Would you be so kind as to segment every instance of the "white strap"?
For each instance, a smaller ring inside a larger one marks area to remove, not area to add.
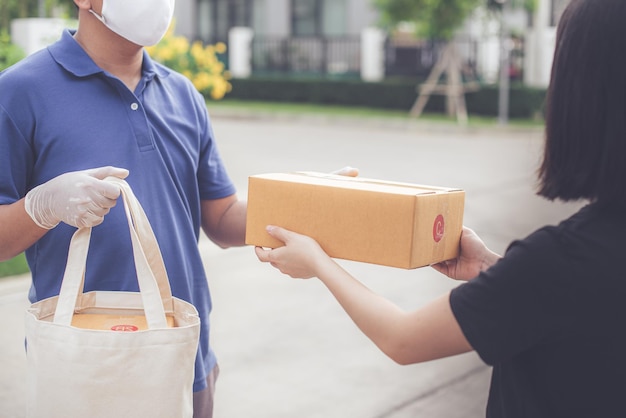
[[[91,228],[81,228],[76,231],[72,237],[69,248],[68,257],[54,318],[54,322],[63,325],[70,325],[74,311],[74,307],[77,302],[78,295],[83,293],[85,268],[91,233]]]
[[[173,312],[173,304],[170,284],[165,266],[158,243],[147,217],[142,207],[127,182],[115,177],[108,177],[106,180],[120,185],[125,204],[129,205],[129,210],[131,215],[133,224],[139,238],[140,243],[152,271],[153,272],[158,284],[165,311],[170,313]],[[129,227],[133,228],[129,222]]]
[[[167,328],[165,312],[171,312],[173,304],[169,282],[158,244],[144,212],[129,186],[125,181],[118,179],[112,180],[120,185],[126,215],[129,227],[137,276],[147,322],[150,329]],[[70,243],[68,258],[54,318],[54,323],[70,326],[75,307],[79,305],[84,291],[84,275],[91,233],[91,228],[81,228],[75,232]]]

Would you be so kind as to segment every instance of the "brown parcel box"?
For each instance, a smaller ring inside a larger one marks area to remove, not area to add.
[[[115,314],[89,313],[75,313],[72,319],[71,325],[78,328],[98,330],[124,331],[126,332],[139,331],[148,329],[146,317],[142,315],[131,314],[127,315]],[[174,327],[174,318],[170,316],[166,316],[166,321],[169,328]]]
[[[463,222],[465,191],[458,189],[444,188],[309,172],[273,173],[250,176],[248,187],[248,207],[246,233],[246,244],[274,248],[283,244],[268,235],[265,229],[266,225],[275,225],[313,237],[331,257],[396,267],[411,269],[454,258],[458,255],[459,245]]]

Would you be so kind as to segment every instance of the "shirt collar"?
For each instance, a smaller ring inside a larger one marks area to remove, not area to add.
[[[73,37],[75,30],[66,29],[63,32],[60,40],[47,48],[55,61],[66,70],[78,77],[85,77],[104,72],[100,67],[99,68]],[[143,54],[143,77],[149,80],[156,76],[163,78],[169,76],[169,70],[163,66],[156,65],[144,49]]]

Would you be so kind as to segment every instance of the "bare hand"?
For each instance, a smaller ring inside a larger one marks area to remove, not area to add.
[[[318,270],[320,263],[324,260],[329,260],[329,258],[316,241],[310,237],[293,232],[280,227],[272,226],[268,226],[267,231],[273,237],[283,242],[285,246],[272,249],[266,249],[259,247],[255,247],[255,252],[258,258],[261,262],[268,262],[283,273],[295,278],[301,278],[306,279],[318,276]]]
[[[474,278],[482,271],[496,263],[500,256],[488,249],[484,243],[473,230],[463,227],[460,243],[460,252],[457,258],[432,265],[431,267],[453,279],[466,281]]]

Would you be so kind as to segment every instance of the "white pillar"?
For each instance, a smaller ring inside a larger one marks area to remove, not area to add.
[[[251,60],[252,56],[252,51],[251,44],[254,34],[253,30],[251,28],[243,27],[233,27],[229,32],[229,43],[228,47],[229,55],[229,70],[233,78],[248,78],[252,73],[252,64]]]
[[[27,55],[44,48],[58,40],[61,36],[62,32],[65,28],[77,26],[75,22],[59,18],[23,18],[21,19],[16,19],[11,22],[11,36],[12,42],[19,46]]]
[[[547,87],[549,83],[555,45],[556,29],[555,27],[550,26],[550,9],[551,1],[547,0],[539,0],[537,3],[537,9],[534,16],[534,26],[528,30],[526,36],[524,60],[524,84],[535,87]]]
[[[363,29],[361,33],[361,77],[363,81],[372,82],[383,80],[385,75],[385,35],[383,31],[377,28],[369,27]]]
[[[500,48],[499,40],[495,34],[481,39],[478,48],[478,63],[479,67],[478,72],[482,77],[486,83],[496,83],[498,79],[499,66]]]
[[[198,34],[197,22],[198,18],[197,11],[197,0],[177,0],[175,3],[174,16],[175,22],[175,34],[178,35],[183,36],[189,39],[194,39]]]

